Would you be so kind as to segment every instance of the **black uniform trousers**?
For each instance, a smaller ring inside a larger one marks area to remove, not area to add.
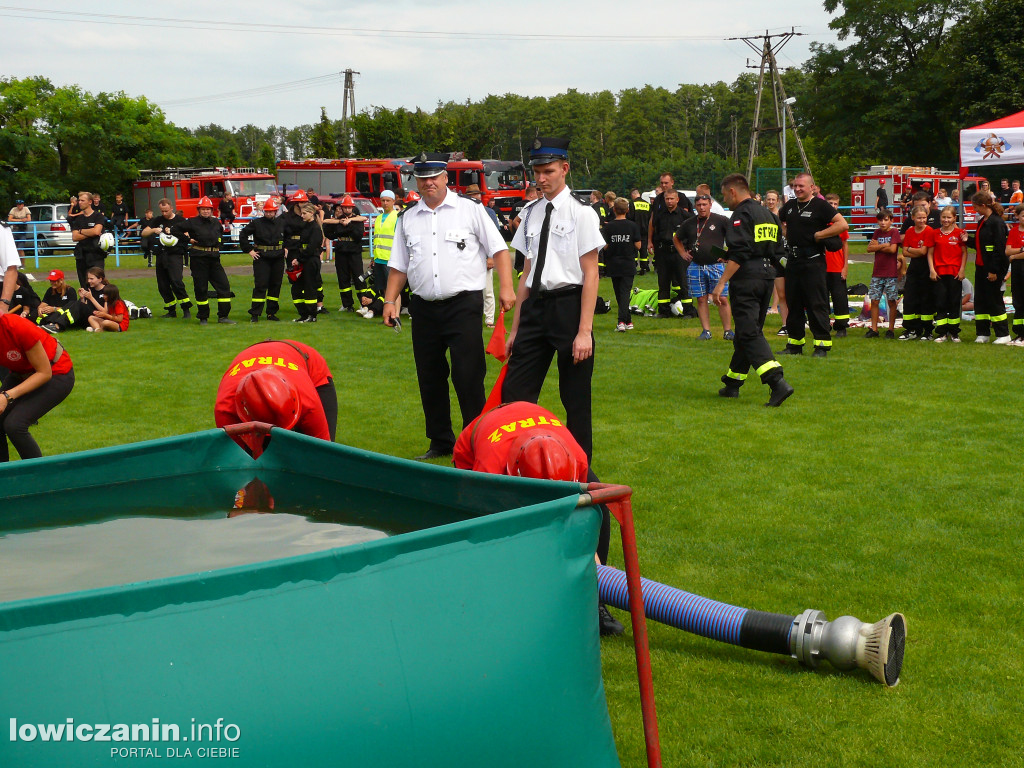
[[[1012,325],[1014,334],[1019,338],[1024,336],[1024,261],[1014,259],[1010,264],[1012,298],[1014,311],[1014,316]]]
[[[317,296],[318,286],[322,285],[320,270],[321,263],[319,257],[301,259],[302,273],[298,279],[291,284],[291,291],[292,299],[299,317],[316,316],[317,312]]]
[[[911,270],[908,269],[904,286],[903,303],[903,326],[905,331],[915,333],[921,336],[930,334],[934,323],[934,308],[935,289],[928,270],[917,267]]]
[[[722,380],[727,386],[737,388],[743,384],[752,366],[763,383],[769,384],[782,377],[783,373],[782,367],[774,358],[769,344],[763,334],[763,326],[773,293],[774,280],[770,278],[745,278],[738,279],[734,277],[729,284],[729,296],[735,333],[733,341],[734,350],[728,371]]]
[[[520,320],[509,361],[502,392],[502,402],[528,401],[537,404],[553,355],[557,356],[560,398],[566,413],[566,426],[588,457],[588,461],[592,459],[591,385],[594,363],[594,355],[578,364],[574,364],[572,347],[579,328],[582,286],[533,295],[532,291],[520,308]]]
[[[428,301],[412,293],[410,299],[410,310],[412,318],[412,344],[427,435],[432,450],[450,453],[456,444],[452,425],[448,379],[449,374],[460,406],[463,428],[468,425],[482,412],[485,401],[484,382],[486,364],[480,320],[483,312],[483,291],[465,291],[447,299]],[[446,355],[450,355],[450,366]]]
[[[54,374],[44,385],[12,401],[0,416],[0,462],[7,462],[9,458],[8,438],[22,459],[40,458],[43,454],[37,443],[29,432],[29,427],[37,423],[40,418],[59,404],[68,396],[73,388],[75,380],[74,369],[66,373]],[[0,378],[4,383],[5,388],[14,387],[28,376],[0,369]]]
[[[629,310],[630,296],[634,280],[634,275],[629,275],[625,276],[612,276],[611,279],[617,307],[617,322],[626,324],[631,323],[631,319]]]
[[[259,317],[265,305],[267,316],[276,315],[279,310],[280,294],[284,276],[285,260],[282,251],[280,256],[270,256],[261,254],[259,258],[253,261],[254,286],[252,293],[252,302],[248,313],[254,317]]]
[[[686,270],[686,264],[671,243],[667,244],[656,242],[654,250],[655,266],[658,278],[658,315],[667,316],[672,315],[670,305],[676,300],[681,300],[684,305],[693,303],[689,297]]]
[[[104,268],[106,254],[101,251],[98,252],[88,253],[81,258],[76,257],[75,263],[78,280],[81,288],[88,288],[87,276],[89,268],[96,267]]]
[[[826,272],[826,285],[828,294],[831,300],[833,325],[834,330],[846,329],[849,324],[850,312],[847,288],[847,281],[843,279],[840,272]]]
[[[210,295],[209,288],[212,284],[214,293],[212,298],[217,302],[218,318],[227,318],[230,311],[230,300],[234,295],[231,291],[229,281],[220,260],[220,256],[211,256],[198,251],[193,251],[191,258],[191,270],[194,286],[195,301],[197,308],[197,319],[207,319],[210,315]]]
[[[157,253],[155,270],[158,290],[164,303],[164,307],[170,312],[175,312],[176,306],[180,305],[183,310],[192,306],[183,281],[184,257],[182,253],[168,253],[165,249]]]
[[[336,269],[342,306],[347,309],[359,304],[355,297],[357,280],[363,273],[363,266],[361,250],[357,252],[347,252],[336,246],[334,250]]]
[[[987,267],[976,264],[975,273],[975,309],[976,331],[977,335],[987,337],[993,331],[997,337],[1007,336],[1009,332],[1006,312],[1001,290],[1003,280],[989,281]]]
[[[802,348],[805,343],[805,321],[809,323],[815,347],[822,347],[828,350],[832,347],[829,318],[829,304],[826,279],[826,263],[823,256],[813,257],[792,257],[786,262],[785,290],[788,307],[787,328],[789,346]]]
[[[962,300],[962,282],[953,275],[940,275],[934,287],[936,313],[935,328],[937,335],[947,335],[954,338],[959,337]]]

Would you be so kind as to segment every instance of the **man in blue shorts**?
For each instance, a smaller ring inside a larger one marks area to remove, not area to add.
[[[687,274],[690,296],[697,300],[697,312],[703,329],[698,340],[711,340],[708,298],[724,273],[724,262],[713,252],[713,248],[723,249],[729,218],[711,212],[712,202],[710,195],[698,194],[695,199],[696,216],[688,219],[679,226],[673,237],[675,248],[687,264]],[[724,331],[724,339],[731,341],[734,337],[730,305],[726,300],[718,308]],[[728,284],[723,289],[723,297],[728,297]]]

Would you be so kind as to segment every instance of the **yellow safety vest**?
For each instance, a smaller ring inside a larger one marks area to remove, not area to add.
[[[382,214],[374,220],[373,235],[373,257],[375,261],[385,263],[389,261],[394,235],[398,218],[398,212],[393,210],[390,214]]]

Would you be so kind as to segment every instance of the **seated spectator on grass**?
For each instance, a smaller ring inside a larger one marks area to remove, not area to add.
[[[130,318],[128,309],[121,297],[118,289],[115,285],[107,284],[102,291],[104,302],[103,307],[94,311],[88,319],[89,327],[85,330],[99,332],[106,331],[123,332],[128,330]],[[94,298],[90,294],[90,299]]]
[[[16,285],[11,300],[10,312],[22,316],[35,323],[37,315],[37,308],[40,303],[40,299],[32,287],[26,275],[19,271],[17,275]]]
[[[53,270],[48,274],[50,285],[37,308],[37,322],[44,331],[53,334],[71,329],[75,326],[84,309],[75,290],[65,282],[65,277],[62,270]]]
[[[87,270],[87,287],[79,289],[78,293],[80,302],[83,306],[79,317],[78,324],[83,327],[89,326],[88,320],[93,313],[104,309],[104,296],[103,291],[108,284],[103,267],[92,267]]]

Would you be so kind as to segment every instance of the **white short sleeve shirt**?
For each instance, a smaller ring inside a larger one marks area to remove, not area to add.
[[[389,264],[390,268],[406,273],[411,292],[428,301],[446,299],[465,291],[480,291],[484,289],[487,272],[486,259],[508,248],[481,204],[448,190],[444,200],[432,210],[422,200],[402,213],[397,223]]]
[[[0,225],[0,282],[2,282],[3,274],[9,267],[13,266],[21,268],[22,264],[12,232],[9,228]]]
[[[566,186],[551,202],[554,206],[551,216],[545,262],[540,289],[553,290],[583,284],[583,274],[579,259],[589,252],[603,248],[606,244],[600,230],[600,223],[597,213],[588,205],[579,204]],[[535,265],[545,213],[546,206],[549,201],[545,198],[540,198],[519,214],[523,223],[517,230],[511,246],[524,254],[531,263],[531,271],[528,279],[531,290],[535,288]]]

